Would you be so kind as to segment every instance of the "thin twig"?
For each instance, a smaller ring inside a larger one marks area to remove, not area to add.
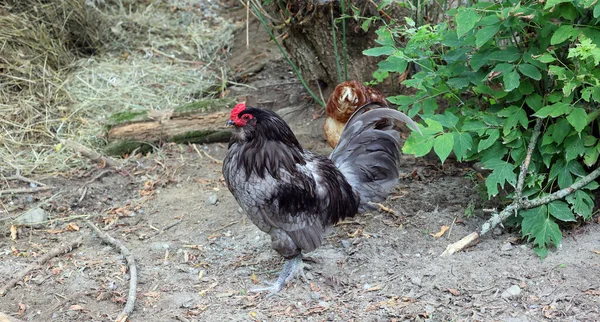
[[[25,182],[34,184],[40,186],[46,186],[46,184],[22,176],[17,172],[15,175],[3,178],[6,180],[17,180]]]
[[[538,138],[541,132],[542,119],[537,119],[534,127],[530,141],[528,147],[526,156],[521,166],[521,170],[519,176],[515,192],[515,200],[520,202],[522,198],[522,192],[528,169],[535,146]]]
[[[238,223],[240,222],[238,221],[234,221],[232,222],[231,222],[219,228],[212,231],[212,233],[215,233],[219,231],[229,227]]]
[[[80,197],[78,201],[78,203],[81,203],[85,197],[87,193],[88,189],[88,185],[92,183],[97,180],[104,175],[113,171],[113,169],[107,169],[109,170],[105,170],[96,175],[86,182],[84,183],[82,187],[83,189],[82,195]]]
[[[133,311],[136,298],[137,286],[137,270],[134,257],[127,247],[126,248],[122,242],[114,238],[102,231],[89,220],[85,222],[98,236],[103,241],[108,244],[119,250],[119,251],[125,258],[127,262],[130,276],[129,291],[126,304],[123,310],[116,319],[116,322],[125,322],[132,313]]]
[[[223,161],[221,160],[219,160],[215,158],[210,155],[205,151],[202,151],[204,154],[206,156],[213,161],[219,164],[223,164]]]
[[[250,5],[250,1],[248,0],[246,4],[246,47],[248,50],[249,46],[249,21]]]
[[[113,168],[119,168],[123,165],[118,161],[112,158],[107,156],[103,156],[100,154],[88,148],[77,142],[65,139],[60,141],[64,146],[69,147],[78,152],[85,157],[95,162],[106,165]]]
[[[179,224],[183,221],[180,219],[155,232],[155,233],[147,237],[146,239],[150,239],[165,232],[166,230],[170,229]],[[153,226],[152,228],[154,228]]]
[[[0,296],[5,296],[8,290],[19,282],[27,275],[34,270],[41,268],[44,263],[53,258],[64,253],[67,253],[80,246],[83,240],[83,236],[81,236],[75,240],[68,243],[59,245],[58,247],[54,248],[31,264],[23,270],[16,274],[16,276],[3,286],[0,290]]]
[[[54,189],[53,187],[47,186],[41,186],[43,187],[25,188],[18,188],[12,189],[0,190],[0,196],[3,194],[14,194],[29,193],[33,193],[50,190]]]

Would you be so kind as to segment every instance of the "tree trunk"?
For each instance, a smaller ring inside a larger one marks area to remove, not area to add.
[[[318,94],[317,83],[321,86],[324,95],[329,95],[336,85],[345,80],[344,69],[344,53],[342,21],[336,21],[335,36],[341,72],[341,80],[338,76],[338,71],[332,26],[332,18],[338,18],[343,16],[340,1],[316,1],[306,0],[294,1],[273,1],[271,5],[263,7],[267,14],[276,21],[270,21],[274,26],[279,27],[288,34],[283,37],[283,44],[292,61],[298,66],[301,75]],[[362,55],[362,51],[377,46],[375,42],[377,28],[382,24],[381,20],[374,20],[366,31],[361,27],[365,19],[346,18],[345,34],[346,44],[347,78],[364,82],[372,80],[372,74],[381,58]],[[399,19],[407,15],[407,11],[395,5],[389,14],[379,13],[373,1],[354,0],[350,1],[345,0],[345,14],[351,16],[357,8],[361,17],[378,17],[388,22],[391,15],[395,19]],[[384,92],[391,92],[391,83],[380,87]],[[289,21],[283,27],[284,21]]]

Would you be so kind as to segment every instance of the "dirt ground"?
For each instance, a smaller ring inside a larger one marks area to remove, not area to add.
[[[169,145],[150,155],[133,157],[122,172],[107,171],[93,166],[69,174],[36,178],[56,188],[52,191],[1,197],[0,218],[0,281],[7,281],[52,248],[83,235],[83,244],[69,253],[55,257],[27,276],[0,299],[0,312],[28,321],[113,321],[124,306],[129,286],[129,277],[124,257],[100,240],[86,225],[84,219],[88,218],[107,233],[120,240],[133,252],[138,270],[137,300],[131,321],[292,321],[404,321],[600,321],[600,225],[593,223],[567,231],[561,248],[552,251],[542,262],[517,233],[499,229],[465,251],[449,257],[439,257],[447,245],[476,230],[486,218],[483,209],[491,206],[483,202],[478,187],[481,183],[469,165],[449,161],[443,166],[431,159],[403,157],[400,186],[384,204],[394,212],[373,212],[357,216],[336,226],[328,236],[324,245],[309,255],[307,274],[310,283],[295,280],[277,296],[268,298],[263,294],[246,293],[257,283],[274,280],[284,261],[270,247],[270,239],[245,218],[221,179],[221,162],[226,152],[226,144],[212,144],[198,147]],[[230,95],[247,96],[257,105],[277,110],[289,121],[305,148],[325,154],[330,152],[322,136],[323,118],[315,118],[319,113],[276,49],[255,22],[250,28],[255,35],[253,48],[247,49],[241,36],[232,50],[231,67],[241,70],[260,64],[259,72],[247,79],[246,86],[230,87]],[[38,227],[18,227],[16,240],[12,241],[9,218],[40,205],[49,215],[49,221]],[[432,237],[444,225],[453,227],[442,238]],[[26,186],[13,180],[15,186]]]

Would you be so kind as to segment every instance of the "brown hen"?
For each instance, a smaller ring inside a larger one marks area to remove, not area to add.
[[[325,137],[328,143],[332,148],[336,146],[338,142],[343,129],[348,120],[357,109],[369,103],[377,103],[380,105],[389,106],[383,94],[373,88],[367,87],[355,80],[351,80],[342,83],[337,86],[329,98],[326,107],[326,113],[327,117],[324,126],[324,131]]]

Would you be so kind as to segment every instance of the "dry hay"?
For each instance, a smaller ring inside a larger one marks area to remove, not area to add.
[[[166,109],[198,99],[208,87],[221,82],[223,71],[222,59],[232,38],[234,26],[216,15],[215,5],[203,0],[191,1],[137,1],[69,0],[63,1],[41,0],[22,0],[0,4],[0,112],[4,117],[0,119],[0,174],[8,175],[18,169],[22,174],[62,172],[74,167],[87,166],[86,162],[74,157],[72,152],[60,150],[59,139],[70,138],[99,149],[102,144],[102,124],[111,112],[132,109]]]

